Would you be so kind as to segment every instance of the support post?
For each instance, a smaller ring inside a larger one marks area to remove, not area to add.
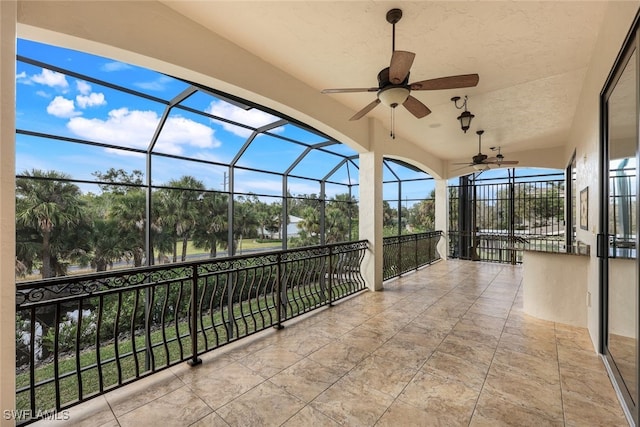
[[[193,265],[191,295],[191,309],[190,323],[191,327],[190,329],[192,352],[192,357],[188,365],[195,366],[201,364],[202,360],[198,356],[197,327],[197,322],[198,318],[197,311],[197,290],[199,278],[197,267],[197,265]]]

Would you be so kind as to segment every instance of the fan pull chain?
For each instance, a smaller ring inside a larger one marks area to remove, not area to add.
[[[393,139],[395,139],[395,131],[394,133],[395,125],[395,108],[391,108],[391,126],[390,137]]]

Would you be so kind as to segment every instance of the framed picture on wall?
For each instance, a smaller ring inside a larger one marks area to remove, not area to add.
[[[588,187],[586,187],[580,191],[580,228],[588,231]]]

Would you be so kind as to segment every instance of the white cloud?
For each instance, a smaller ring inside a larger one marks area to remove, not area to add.
[[[67,89],[69,85],[66,79],[65,75],[57,72],[46,69],[42,69],[41,73],[31,76],[30,80],[36,83],[42,84],[51,87],[58,87],[62,89]]]
[[[88,95],[91,91],[91,86],[86,82],[81,80],[77,80],[76,83],[76,87],[79,92],[84,95]]]
[[[67,99],[61,96],[56,96],[47,107],[47,113],[54,116],[62,118],[67,118],[76,116],[82,114],[75,110],[74,100]]]
[[[142,149],[147,149],[159,121],[158,115],[152,111],[130,110],[126,108],[120,108],[109,112],[108,118],[104,120],[95,118],[91,119],[80,117],[75,117],[70,120],[67,126],[74,134],[93,141],[102,142],[114,145]],[[170,117],[166,123],[156,147],[163,152],[171,154],[182,154],[184,146],[191,146],[201,148],[211,148],[221,145],[214,137],[214,130],[208,126],[180,117]]]
[[[130,65],[121,62],[115,61],[111,62],[109,62],[102,65],[100,68],[102,71],[109,72],[119,71],[132,68]]]
[[[80,108],[85,108],[95,106],[105,105],[106,103],[103,93],[95,93],[95,92],[88,95],[76,95],[76,102]]]
[[[279,120],[279,118],[257,109],[245,110],[222,101],[213,101],[206,110],[207,113],[256,128],[261,127]],[[252,131],[248,129],[232,125],[225,122],[219,122],[225,130],[232,133],[245,138],[251,135]],[[283,128],[273,129],[274,132],[281,131]]]
[[[26,79],[27,77],[26,71],[25,73],[23,70],[23,72],[16,74],[16,81],[22,81]]]
[[[44,98],[50,98],[51,96],[51,95],[44,91],[40,90],[38,91],[36,91],[36,95],[37,95]]]
[[[210,148],[220,146],[220,142],[213,138],[214,130],[211,128],[202,124],[182,117],[176,116],[168,119],[161,133],[158,143],[164,147],[170,146],[176,144],[186,144],[201,148]]]
[[[155,80],[147,82],[138,82],[134,83],[134,86],[144,89],[154,91],[162,91],[166,89],[166,85],[174,80],[167,76],[160,76]]]

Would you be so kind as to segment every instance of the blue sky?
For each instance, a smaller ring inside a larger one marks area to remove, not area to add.
[[[124,147],[146,150],[166,105],[153,99],[171,100],[189,86],[185,83],[153,71],[110,59],[20,39],[18,43],[18,55],[111,83],[152,98],[147,99],[89,81],[21,61],[17,63],[17,88],[16,129],[39,132]],[[144,155],[125,150],[83,145],[18,134],[16,138],[16,174],[33,169],[56,170],[81,180],[93,180],[92,172],[120,168],[129,171],[146,169]],[[212,119],[181,109],[172,109],[153,152],[224,163],[231,161],[251,133],[248,129]],[[260,135],[238,160],[237,166],[280,172],[284,172],[306,148],[269,135]],[[227,167],[153,156],[153,184],[160,185],[189,174],[202,181],[208,189],[223,190]],[[257,128],[274,122],[280,119],[257,109],[245,110],[208,94],[199,92],[183,101],[185,106]],[[235,191],[278,196],[282,190],[281,176],[238,170],[235,177]],[[342,158],[328,153],[313,151],[292,170],[293,175],[321,178],[328,174]],[[324,138],[292,124],[276,127],[272,133],[307,143],[324,142]],[[428,196],[433,187],[433,180],[404,183],[402,190],[402,199],[420,199]],[[294,194],[320,193],[319,184],[311,180],[290,178],[288,183],[289,191]],[[358,182],[357,170],[343,167],[330,179],[339,183]],[[428,175],[395,165],[393,169],[401,179],[423,178]],[[397,184],[384,184],[384,199],[397,199]],[[326,190],[328,196],[348,191],[346,186],[328,184]],[[340,144],[327,149],[345,155],[356,155],[355,151]],[[384,181],[396,179],[385,169]],[[85,191],[96,191],[95,187],[84,185]],[[357,186],[352,194],[358,198]]]

